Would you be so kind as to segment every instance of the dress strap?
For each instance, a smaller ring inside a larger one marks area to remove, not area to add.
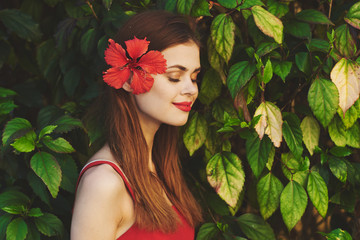
[[[90,162],[86,164],[80,172],[77,182],[76,187],[76,189],[82,176],[85,172],[88,169],[94,166],[100,165],[103,164],[107,164],[109,165],[120,175],[124,182],[126,187],[130,193],[133,200],[135,201],[135,198],[134,193],[127,178],[121,169],[114,163],[108,160],[103,159],[99,159]]]

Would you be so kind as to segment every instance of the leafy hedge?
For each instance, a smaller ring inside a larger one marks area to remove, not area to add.
[[[1,76],[0,99],[0,122],[2,133],[0,168],[0,239],[44,239],[53,238],[68,239],[75,185],[79,169],[101,144],[101,130],[80,120],[101,89],[101,73],[105,66],[103,54],[107,41],[130,15],[148,9],[164,9],[197,17],[203,44],[201,81],[199,99],[187,125],[182,129],[184,145],[188,151],[183,152],[185,173],[204,209],[206,221],[198,230],[197,239],[320,239],[322,235],[329,239],[359,239],[360,135],[360,62],[358,44],[360,24],[360,2],[341,0],[318,1],[246,0],[220,0],[216,1],[198,0],[119,1],[115,0],[74,1],[68,0],[25,0],[2,3],[0,13],[0,66]]]

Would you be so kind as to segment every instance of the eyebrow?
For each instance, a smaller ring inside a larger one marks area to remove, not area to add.
[[[174,65],[169,67],[168,68],[168,69],[173,68],[177,68],[181,70],[181,71],[185,71],[189,70],[185,67],[181,65]],[[193,71],[196,72],[197,72],[201,70],[201,67],[197,68]]]

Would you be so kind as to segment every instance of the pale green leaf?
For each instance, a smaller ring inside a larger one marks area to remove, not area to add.
[[[268,160],[269,154],[272,146],[271,142],[269,138],[265,136],[261,141],[256,133],[253,136],[246,141],[246,155],[250,166],[253,172],[256,177],[259,177],[263,170]]]
[[[75,151],[74,149],[68,141],[63,138],[60,137],[56,139],[53,139],[49,136],[45,136],[42,142],[51,150],[58,153],[70,153]]]
[[[40,232],[45,235],[51,237],[51,236],[60,235],[63,233],[64,229],[63,225],[60,219],[54,215],[49,213],[44,213],[44,215],[36,218],[34,220],[37,227]]]
[[[231,66],[227,80],[227,85],[231,94],[231,95],[234,99],[236,95],[242,87],[244,87],[246,83],[250,80],[254,73],[256,69],[256,68],[255,64],[251,63],[248,61],[241,61]]]
[[[352,6],[347,13],[344,19],[346,22],[355,28],[360,29],[360,2],[358,2],[353,5]]]
[[[355,106],[353,104],[346,112],[344,117],[344,115],[340,107],[337,110],[338,115],[341,119],[346,129],[348,129],[352,127],[353,125],[357,120],[359,116],[358,112]]]
[[[185,145],[189,152],[190,156],[198,149],[202,146],[205,141],[207,134],[208,129],[206,120],[201,114],[200,116],[198,112],[195,112],[192,116],[187,125],[183,136],[183,140]]]
[[[347,143],[347,138],[346,129],[339,117],[335,116],[329,125],[328,129],[331,140],[338,146],[344,147]]]
[[[57,125],[49,125],[45,127],[40,131],[38,138],[41,139],[43,138],[43,136],[50,134],[56,129]]]
[[[261,140],[263,138],[264,134],[268,135],[274,144],[275,147],[279,147],[281,143],[282,139],[282,126],[283,122],[281,112],[279,108],[274,104],[266,101],[266,102],[261,103],[260,105],[255,112],[254,117],[261,115],[259,122],[255,125],[255,129],[257,132]]]
[[[332,82],[325,79],[319,78],[314,81],[311,86],[308,93],[308,101],[311,108],[314,114],[321,124],[325,127],[329,124],[336,112],[338,105],[339,101],[339,97],[338,91],[336,87]]]
[[[331,72],[330,76],[332,80],[336,86],[339,92],[339,104],[344,114],[355,102],[359,98],[360,90],[360,83],[359,79],[360,73],[360,66],[355,62],[342,58],[334,67]]]
[[[280,210],[283,217],[284,222],[290,232],[296,224],[301,218],[305,211],[307,205],[308,199],[307,195],[304,189],[300,184],[295,181],[290,181],[286,186],[282,192],[280,198]]]
[[[232,19],[231,16],[224,13],[217,15],[212,22],[210,29],[212,41],[216,50],[223,59],[227,62],[230,60],[232,54],[233,48],[235,42],[234,38],[235,36],[234,32],[236,27],[235,24]]]
[[[346,144],[352,147],[356,148],[360,148],[360,129],[359,122],[356,122],[353,126],[346,131]]]
[[[27,120],[23,118],[15,118],[7,122],[7,124],[6,124],[2,134],[2,141],[3,145],[6,145],[7,144],[9,140],[25,135],[28,131],[32,130],[32,126],[30,122]]]
[[[269,171],[271,171],[273,164],[275,156],[275,148],[276,147],[272,146],[269,154],[268,160],[266,164],[266,168],[267,167]]]
[[[320,232],[321,235],[326,236],[327,239],[332,240],[353,240],[350,234],[346,231],[339,228],[338,228],[334,230],[327,234],[323,233]]]
[[[327,186],[325,182],[318,172],[314,171],[313,171],[309,173],[309,174],[307,186],[308,195],[316,209],[317,209],[320,215],[324,218],[325,218],[327,212],[328,206],[328,191]]]
[[[280,202],[280,197],[281,193],[283,190],[283,185],[279,179],[277,178],[276,178],[271,172],[266,175],[260,179],[257,185],[257,197],[261,214],[265,220],[269,218],[276,210],[279,206]]]
[[[6,240],[23,240],[25,239],[28,232],[28,228],[26,222],[21,218],[16,218],[9,223],[6,230]]]
[[[291,70],[292,66],[292,62],[285,61],[277,63],[275,61],[274,63],[273,70],[276,75],[277,75],[285,82],[286,77],[288,76]]]
[[[41,178],[48,188],[51,194],[55,199],[57,195],[58,194],[59,188],[61,181],[62,175],[60,167],[58,163],[55,158],[51,154],[44,152],[36,152],[30,161],[30,165],[34,172]]]
[[[330,170],[334,175],[337,178],[342,182],[345,183],[347,179],[347,166],[345,162],[340,158],[330,156],[328,160]]]
[[[252,239],[261,240],[274,240],[276,239],[273,230],[268,223],[267,223],[260,217],[254,214],[250,213],[246,213],[237,218],[237,222],[241,229],[245,234],[248,238]]]
[[[267,83],[272,79],[273,75],[273,69],[272,64],[269,58],[264,68],[263,75],[263,82],[266,83]]]
[[[30,152],[34,150],[35,148],[36,133],[32,130],[31,130],[28,132],[23,136],[17,139],[12,143],[10,145],[14,147],[17,151],[22,152]]]
[[[349,28],[347,24],[343,24],[336,28],[335,33],[335,41],[334,43],[336,48],[343,57],[351,58],[355,55],[357,50],[356,46],[356,42],[354,38],[352,36],[350,32]]]
[[[303,141],[311,156],[312,154],[313,156],[314,151],[319,144],[320,132],[320,127],[318,123],[314,118],[310,116],[306,116],[302,121],[300,127],[302,131],[303,137]]]
[[[273,38],[277,43],[281,44],[283,40],[283,25],[280,19],[276,17],[272,14],[267,11],[263,8],[259,6],[253,6],[251,9],[254,19],[255,23],[260,30],[265,34]]]
[[[236,154],[229,152],[222,152],[214,155],[209,161],[206,168],[207,178],[209,183],[215,190],[220,197],[232,207],[235,207],[237,203],[244,184],[245,179],[245,175],[242,166],[240,158]]]
[[[300,126],[300,121],[298,117],[293,113],[284,113],[283,118],[283,130],[282,128],[284,138],[289,148],[292,152],[296,158],[300,158],[302,154],[303,150],[302,142],[303,140],[302,132]]]

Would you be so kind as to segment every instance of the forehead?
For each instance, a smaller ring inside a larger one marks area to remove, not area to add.
[[[162,51],[162,53],[167,61],[167,66],[169,67],[175,65],[180,65],[185,67],[188,69],[195,69],[200,67],[200,58],[199,47],[195,43],[191,42],[188,43],[175,45],[168,48]]]

